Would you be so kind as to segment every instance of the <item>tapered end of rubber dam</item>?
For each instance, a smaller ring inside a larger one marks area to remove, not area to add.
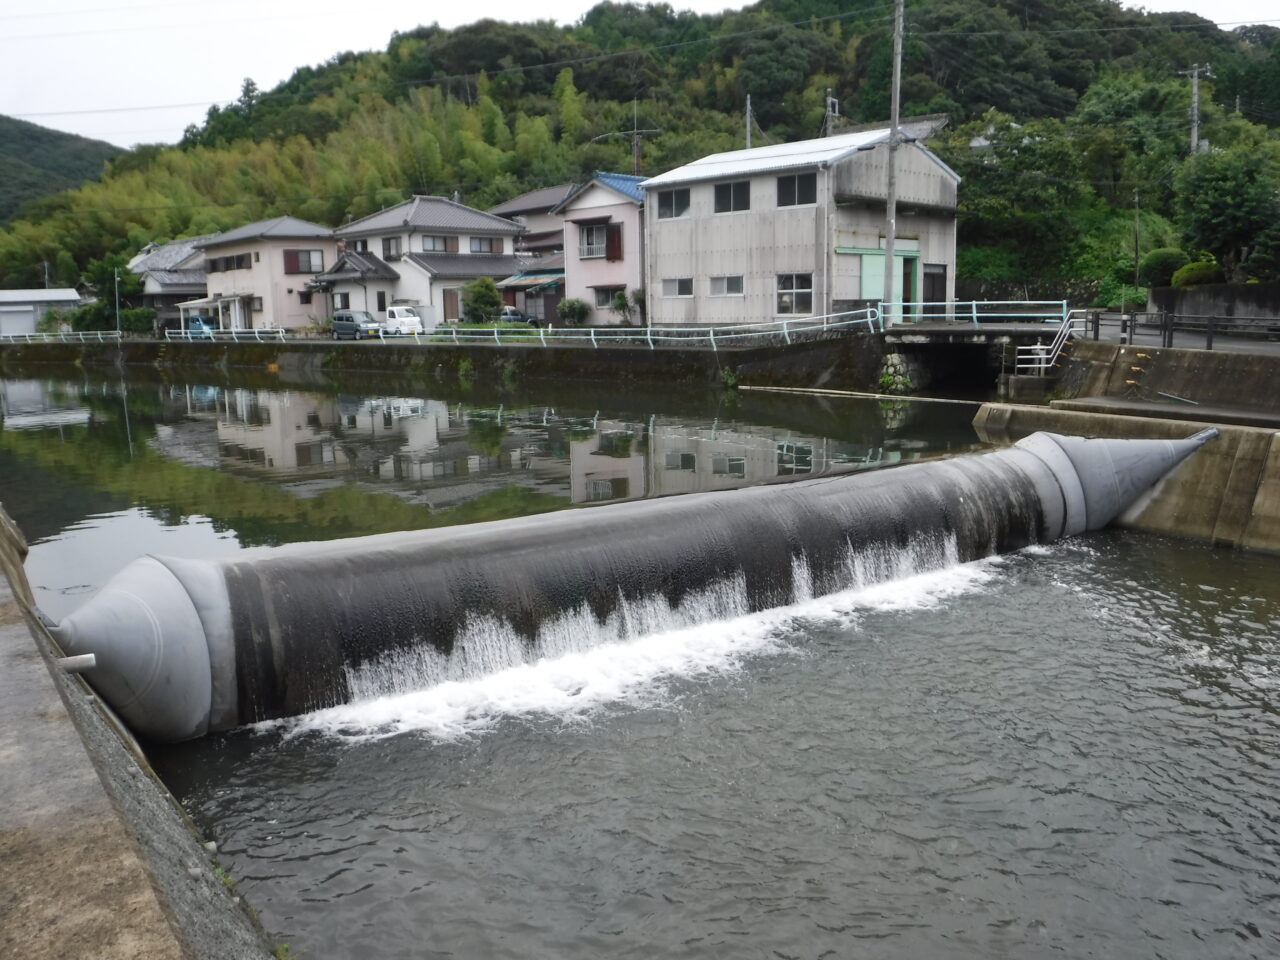
[[[1103,528],[1218,432],[1210,428],[1183,440],[1110,440],[1037,433],[1007,449],[874,471],[424,531],[293,545],[208,561],[145,557],[130,564],[52,631],[67,654],[95,654],[85,678],[137,733],[158,741],[176,741],[368,697],[396,693],[609,642],[756,611]]]

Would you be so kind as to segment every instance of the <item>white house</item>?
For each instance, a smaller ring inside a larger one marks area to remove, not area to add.
[[[461,318],[461,289],[466,282],[478,277],[507,278],[523,266],[514,253],[514,244],[523,227],[513,222],[442,197],[415,196],[406,201],[340,227],[335,233],[345,248],[332,268],[316,278],[320,286],[331,290],[333,307],[367,310],[379,321],[386,319],[386,309],[393,304],[415,305],[427,323]]]
[[[630,292],[644,288],[644,195],[639,187],[644,178],[596,171],[592,178],[572,191],[552,212],[564,218],[565,297],[583,300],[592,308],[590,319],[595,324],[618,323],[621,318],[609,309],[617,292]]]
[[[80,305],[82,297],[72,288],[38,288],[24,289],[0,290],[0,336],[8,336],[33,333],[38,320],[50,309],[69,309]]]
[[[725,324],[834,313],[884,299],[884,232],[888,127],[712,155],[644,181],[647,289],[650,322],[657,324]],[[897,220],[893,301],[943,301],[953,299],[955,278],[955,212],[958,175],[918,141],[908,141],[897,149]]]
[[[156,309],[158,326],[169,326],[180,317],[177,304],[207,295],[205,253],[196,245],[213,239],[217,235],[205,235],[172,241],[164,244],[148,243],[128,262],[128,268],[143,279],[142,305]]]
[[[323,302],[312,303],[311,279],[332,263],[337,249],[330,228],[286,215],[268,220],[253,222],[197,242],[193,246],[205,256],[207,297],[180,303],[180,310],[187,315],[200,314],[214,317],[222,329],[276,328],[297,329],[313,324],[327,310]]]

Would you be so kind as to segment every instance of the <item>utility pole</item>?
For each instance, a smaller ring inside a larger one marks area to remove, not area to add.
[[[882,303],[893,302],[893,283],[895,271],[894,256],[896,229],[896,155],[900,133],[899,129],[900,111],[900,87],[902,48],[904,0],[895,0],[892,89],[891,98],[891,119],[887,158],[887,176],[884,274]],[[881,316],[881,324],[886,318]]]
[[[752,116],[751,95],[747,94],[746,98],[745,117],[745,147],[748,149],[752,148],[752,128],[753,120]]]
[[[839,101],[832,96],[831,88],[826,88],[825,109],[823,128],[823,135],[828,137],[832,135],[835,122],[839,116]]]
[[[1139,282],[1139,237],[1140,233],[1139,208],[1139,195],[1138,188],[1134,187],[1134,256],[1135,260],[1134,269],[1135,303]]]
[[[596,142],[615,136],[630,137],[632,143],[633,163],[633,175],[639,175],[641,152],[641,144],[643,135],[661,133],[661,129],[656,128],[650,129],[638,129],[638,109],[637,102],[633,99],[633,129],[628,132],[611,132],[592,138],[591,142]]]
[[[119,272],[117,268],[114,273],[115,287],[115,306],[116,330],[119,335],[121,331],[119,292]]]
[[[1182,75],[1191,76],[1192,94],[1190,112],[1191,127],[1190,136],[1190,152],[1193,156],[1198,152],[1200,111],[1200,76],[1202,71],[1207,79],[1213,77],[1208,63],[1202,65],[1197,63],[1187,70],[1178,72]]]

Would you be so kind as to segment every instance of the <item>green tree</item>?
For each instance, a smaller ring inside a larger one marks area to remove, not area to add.
[[[489,277],[478,277],[463,286],[462,299],[464,319],[470,322],[483,322],[495,319],[502,308],[502,300],[494,280]]]
[[[1229,282],[1246,280],[1244,265],[1254,247],[1268,228],[1280,218],[1280,143],[1271,141],[1258,150],[1241,148],[1212,152],[1189,158],[1178,177],[1177,188],[1179,210],[1187,248],[1206,250],[1217,258]]]

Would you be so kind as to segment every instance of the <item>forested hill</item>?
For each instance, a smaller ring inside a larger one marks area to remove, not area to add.
[[[461,194],[465,202],[482,208],[534,187],[578,178],[596,169],[630,170],[632,124],[646,130],[641,173],[655,173],[713,151],[742,146],[745,97],[751,94],[761,143],[817,136],[829,88],[852,121],[882,121],[888,114],[892,4],[883,0],[764,0],[741,11],[703,16],[662,6],[600,3],[573,26],[483,21],[453,30],[407,26],[380,52],[341,54],[264,92],[247,80],[239,99],[190,129],[178,147],[141,146],[115,159],[103,181],[45,199],[0,234],[0,285],[36,283],[45,260],[65,283],[103,255],[125,256],[150,240],[204,233],[283,213],[333,225],[371,212],[412,193]],[[1265,275],[1271,242],[1280,257],[1280,235],[1263,237],[1280,165],[1280,30],[1262,25],[1225,31],[1191,14],[1145,14],[1102,0],[907,0],[903,113],[948,113],[953,124],[930,144],[962,173],[961,274],[996,279],[1082,279],[1116,286],[1127,261],[1132,276],[1134,200],[1140,209],[1142,249],[1179,245],[1241,277]],[[1214,145],[1210,153],[1188,158],[1190,83],[1179,71],[1211,62],[1214,78],[1202,81],[1202,137]],[[1253,219],[1226,230],[1204,228],[1242,198]],[[1195,203],[1220,197],[1233,202],[1195,213]]]
[[[105,162],[121,152],[117,147],[107,143],[49,129],[20,120],[0,115],[0,224],[12,217],[23,204],[38,197],[76,186],[101,176]]]

